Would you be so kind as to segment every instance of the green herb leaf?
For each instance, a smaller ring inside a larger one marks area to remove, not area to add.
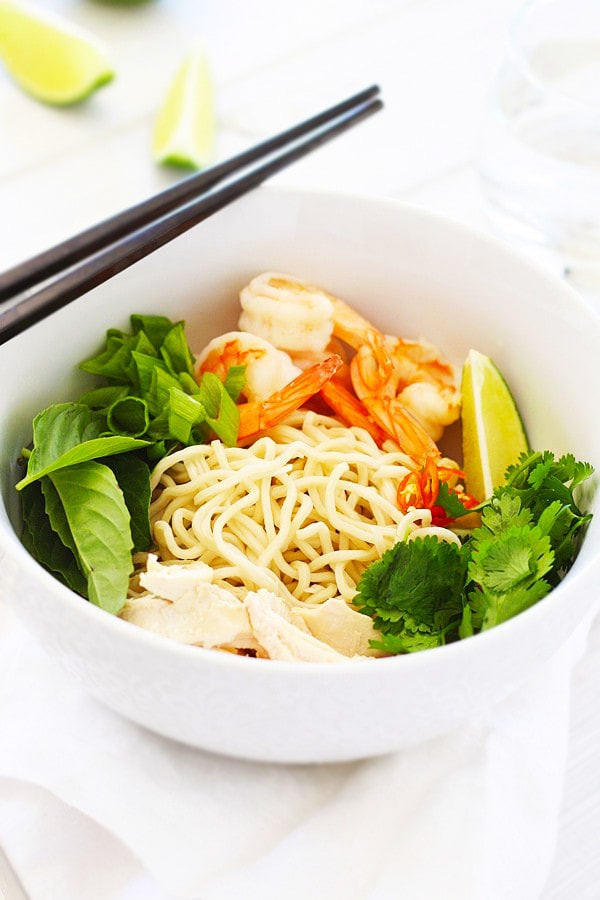
[[[544,534],[539,526],[523,525],[512,525],[499,532],[493,533],[484,527],[477,529],[473,537],[471,559],[469,563],[469,575],[473,583],[478,585],[481,592],[480,598],[470,593],[470,601],[475,601],[475,605],[479,627],[483,630],[498,624],[523,611],[548,593],[551,587],[544,577],[551,570],[554,560],[548,535]]]
[[[147,446],[147,441],[124,436],[100,437],[104,425],[104,419],[82,404],[64,403],[53,406],[45,410],[36,417],[33,424],[34,446],[29,456],[26,476],[15,486],[20,490],[37,479],[63,468],[89,460],[137,449]]]
[[[457,519],[467,514],[472,513],[472,509],[465,507],[456,494],[451,492],[447,483],[442,481],[440,482],[438,494],[435,503],[443,508],[445,512],[450,519]]]
[[[123,493],[125,502],[130,515],[130,527],[134,552],[147,550],[152,544],[152,537],[149,516],[149,510],[151,497],[150,480],[150,469],[147,463],[134,454],[126,454],[108,458],[103,462],[112,470]]]
[[[564,576],[574,562],[586,524],[591,520],[591,515],[582,513],[575,499],[575,491],[593,472],[593,468],[588,462],[576,461],[571,453],[556,459],[550,451],[522,454],[517,464],[508,468],[506,483],[501,490],[512,497],[518,497],[522,508],[530,509],[533,521],[537,522],[548,508],[553,508],[553,522],[547,530],[555,557],[554,565],[548,577],[553,585],[557,584]]]
[[[465,599],[467,552],[453,543],[438,540],[434,535],[398,543],[366,569],[358,585],[358,592],[352,602],[358,610],[374,618],[375,627],[385,636],[381,646],[390,652],[408,652],[442,644],[455,637],[462,616]]]
[[[573,489],[592,474],[592,466],[577,461],[569,455],[556,460],[551,452],[522,454],[517,464],[508,469],[506,483],[497,489],[483,507],[481,527],[474,531],[470,543],[472,555],[469,565],[469,575],[473,587],[469,591],[470,620],[472,628],[485,630],[523,611],[543,597],[560,581],[575,559],[583,528],[592,516],[582,514],[574,500]]]
[[[21,494],[24,527],[22,535],[23,544],[30,554],[45,568],[69,588],[85,597],[87,596],[87,582],[80,570],[73,552],[62,541],[52,527],[46,509],[46,504],[42,486],[47,479],[42,479],[26,487]]]
[[[131,553],[133,545],[130,532],[130,518],[124,498],[115,476],[109,467],[94,461],[87,461],[52,473],[49,477],[62,506],[64,515],[61,525],[63,543],[74,545],[80,566],[87,580],[88,596],[90,601],[112,613],[118,613],[124,605],[132,569]]]
[[[86,392],[79,403],[61,403],[43,411],[34,421],[33,449],[22,451],[27,461],[27,473],[17,486],[23,497],[24,522],[23,541],[35,557],[65,583],[102,607],[118,613],[125,599],[131,567],[131,550],[147,550],[152,542],[149,518],[150,490],[150,466],[183,444],[207,441],[214,432],[227,444],[235,444],[240,416],[234,400],[243,385],[244,369],[239,367],[229,373],[224,387],[212,374],[199,386],[194,377],[194,358],[186,340],[183,322],[173,323],[165,316],[131,316],[132,333],[109,328],[103,350],[80,365],[83,370],[106,379],[106,383]]]

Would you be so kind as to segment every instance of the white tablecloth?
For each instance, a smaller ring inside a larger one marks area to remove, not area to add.
[[[600,865],[595,845],[600,822],[600,733],[596,712],[600,681],[600,624],[592,623],[522,692],[467,728],[404,754],[353,766],[290,770],[223,761],[170,744],[124,723],[89,699],[44,657],[4,604],[0,606],[0,709],[3,737],[0,749],[0,841],[32,900],[170,900],[178,896],[210,900],[241,895],[256,900],[276,896],[388,900],[451,897],[586,900],[599,897]],[[44,107],[25,97],[0,73],[0,234],[3,268],[162,188],[176,176],[150,162],[149,141],[153,113],[177,62],[195,37],[201,36],[208,47],[216,80],[219,124],[218,154],[220,158],[373,82],[382,85],[386,111],[278,177],[280,181],[405,198],[488,228],[477,182],[478,135],[488,87],[503,53],[505,26],[516,0],[321,0],[207,4],[192,0],[156,0],[146,6],[122,8],[88,0],[47,0],[46,5],[97,32],[113,49],[118,79],[84,106],[63,111]]]

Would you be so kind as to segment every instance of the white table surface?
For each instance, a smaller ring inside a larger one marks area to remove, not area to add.
[[[205,40],[215,76],[219,126],[217,154],[219,159],[374,82],[382,86],[386,111],[278,177],[279,182],[403,198],[488,229],[477,180],[478,137],[487,90],[503,55],[506,24],[517,0],[306,0],[302,3],[270,0],[207,2],[203,0],[155,0],[145,7],[118,8],[89,0],[40,0],[42,5],[62,13],[103,36],[113,51],[118,79],[81,107],[59,110],[43,106],[24,96],[0,70],[0,263],[3,268],[160,189],[178,176],[153,164],[148,147],[154,112],[176,65],[195,38]],[[587,653],[574,670],[569,758],[555,861],[541,900],[593,900],[600,897],[600,716],[600,624],[592,626]],[[61,816],[51,838],[55,865],[67,864],[76,833],[95,826],[74,815],[67,826]],[[95,858],[135,867],[109,835],[103,834],[96,845]],[[144,883],[142,895],[147,900],[170,900]],[[86,860],[78,860],[83,874]]]

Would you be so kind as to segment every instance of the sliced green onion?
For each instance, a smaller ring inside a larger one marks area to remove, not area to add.
[[[150,422],[147,403],[141,398],[128,396],[114,402],[107,412],[107,426],[114,434],[124,434],[134,437],[140,437],[146,433]]]

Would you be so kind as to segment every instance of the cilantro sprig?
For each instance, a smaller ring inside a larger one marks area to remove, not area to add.
[[[206,373],[198,384],[194,376],[194,358],[185,338],[184,322],[175,323],[163,316],[132,315],[130,333],[110,328],[102,352],[81,364],[82,369],[103,379],[103,383],[81,396],[77,402],[58,403],[44,410],[33,421],[33,447],[22,452],[28,468],[16,488],[22,493],[23,542],[38,561],[64,583],[106,610],[117,614],[125,602],[132,565],[132,553],[152,545],[149,518],[151,468],[161,458],[180,446],[206,442],[215,433],[226,445],[235,445],[240,421],[236,402],[244,382],[244,367],[230,368],[224,384],[213,373]]]
[[[543,597],[561,581],[575,560],[585,525],[591,520],[591,514],[583,513],[575,499],[575,491],[594,471],[589,463],[577,461],[572,454],[556,459],[550,451],[521,454],[518,462],[507,470],[506,483],[495,491],[491,499],[483,506],[481,526],[474,530],[471,540],[472,555],[469,565],[469,577],[473,586],[469,591],[463,634],[492,627],[523,611]]]
[[[522,454],[517,463],[507,470],[505,482],[480,508],[481,524],[470,533],[462,536],[462,545],[439,541],[432,535],[397,544],[364,572],[353,602],[358,610],[372,617],[382,636],[374,645],[390,653],[402,653],[429,648],[472,635],[503,622],[539,601],[562,579],[575,560],[584,531],[592,515],[582,511],[575,498],[576,489],[591,476],[594,467],[567,454],[557,459],[550,451]]]
[[[457,634],[464,606],[464,586],[467,573],[468,555],[465,547],[460,548],[454,544],[439,541],[434,535],[398,543],[367,568],[360,582],[358,596],[354,601],[361,611],[373,617],[375,626],[382,635],[382,640],[373,645],[390,653],[401,653],[438,646]]]

